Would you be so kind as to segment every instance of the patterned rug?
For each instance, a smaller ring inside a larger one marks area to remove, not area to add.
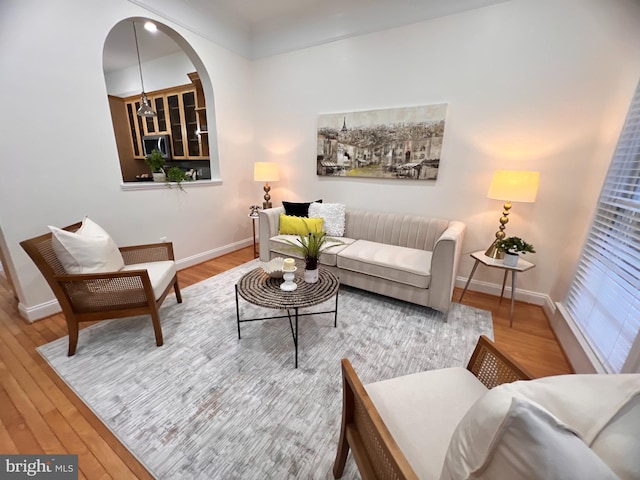
[[[38,348],[41,355],[137,458],[159,479],[330,479],[341,419],[341,392],[340,359],[347,356],[365,383],[429,369],[466,365],[479,335],[493,336],[491,313],[454,303],[446,319],[440,312],[347,287],[340,287],[338,325],[334,329],[332,314],[301,317],[299,331],[299,368],[294,370],[294,347],[287,319],[243,323],[241,341],[237,336],[234,284],[245,273],[258,266],[257,259],[184,289],[181,306],[171,294],[160,309],[165,345],[156,348],[150,318],[140,317],[102,322],[81,331],[76,356],[67,358],[67,337]],[[273,315],[275,311],[252,306],[239,299],[243,317]],[[351,455],[343,478],[359,478]],[[330,310],[336,302],[332,300],[313,309]]]

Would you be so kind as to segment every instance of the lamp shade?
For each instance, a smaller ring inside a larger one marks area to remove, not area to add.
[[[494,175],[486,197],[492,199],[513,202],[533,203],[536,199],[539,182],[539,172],[533,171],[497,170]]]
[[[278,165],[274,162],[254,162],[254,181],[264,181],[262,182],[279,181],[279,174]]]

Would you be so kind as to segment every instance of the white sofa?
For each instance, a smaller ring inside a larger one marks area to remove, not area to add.
[[[341,478],[350,448],[363,478],[446,480],[635,480],[640,479],[640,374],[604,375],[564,375],[521,381],[528,375],[485,337],[481,337],[468,367],[427,371],[363,385],[347,360],[343,360],[344,400],[342,428],[333,476]]]
[[[450,307],[465,228],[463,222],[398,214],[346,209],[344,235],[339,239],[345,244],[325,250],[320,259],[320,264],[338,274],[341,284],[351,286],[446,312]],[[285,212],[283,207],[260,210],[259,240],[260,244],[260,260],[267,261],[278,256],[296,257],[286,239],[295,239],[295,235],[279,235],[280,214]]]

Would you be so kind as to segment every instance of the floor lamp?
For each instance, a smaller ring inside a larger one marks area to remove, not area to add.
[[[255,162],[254,167],[254,181],[266,182],[263,188],[265,192],[263,205],[263,209],[273,208],[270,200],[271,198],[269,193],[271,188],[268,182],[279,181],[279,173],[277,164],[273,162]]]
[[[531,203],[535,202],[539,183],[539,172],[531,171],[497,170],[494,174],[487,195],[489,199],[501,200],[505,202],[503,206],[504,210],[499,220],[500,224],[499,229],[495,235],[495,239],[485,253],[486,256],[496,259],[503,258],[504,254],[497,249],[496,243],[506,237],[505,230],[505,225],[509,221],[508,216],[512,207],[512,202]]]

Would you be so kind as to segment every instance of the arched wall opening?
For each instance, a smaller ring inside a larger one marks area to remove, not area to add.
[[[219,178],[218,146],[215,119],[215,103],[211,79],[199,56],[187,41],[173,29],[159,22],[140,17],[123,19],[113,27],[105,40],[103,52],[103,68],[123,183],[128,184],[153,180],[150,167],[144,161],[153,148],[163,153],[163,171],[177,169],[198,181]],[[142,117],[135,114],[142,103],[143,85],[145,94],[156,116],[152,117]],[[151,22],[157,27],[157,31],[151,32],[144,28],[145,22]]]

